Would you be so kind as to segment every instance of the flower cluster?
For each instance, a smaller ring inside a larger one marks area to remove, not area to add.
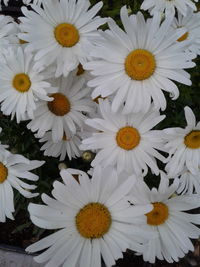
[[[88,172],[69,168],[60,172],[62,180],[53,182],[52,198],[45,193],[40,196],[44,204],[30,203],[28,208],[32,222],[40,228],[49,229],[58,229],[54,233],[29,246],[27,252],[45,251],[35,257],[36,262],[52,266],[101,267],[101,257],[107,267],[113,266],[116,260],[123,257],[123,253],[128,249],[143,257],[144,261],[155,263],[156,259],[165,260],[170,263],[177,261],[194,248],[191,239],[198,239],[200,235],[200,213],[191,211],[200,207],[200,125],[190,107],[184,107],[187,128],[170,128],[160,129],[159,124],[169,114],[160,114],[166,110],[168,93],[171,99],[177,101],[180,93],[179,84],[193,85],[187,69],[195,67],[194,59],[200,54],[200,30],[199,13],[191,0],[159,1],[144,0],[140,9],[149,10],[149,18],[145,19],[141,11],[130,16],[126,6],[121,8],[120,17],[123,29],[111,18],[103,18],[97,15],[103,5],[102,1],[92,6],[88,0],[24,0],[19,25],[10,17],[0,15],[0,22],[3,26],[0,37],[0,97],[2,113],[18,122],[27,121],[27,128],[32,131],[42,144],[41,148],[45,156],[60,157],[60,161],[79,157],[84,150],[91,150],[95,155]],[[12,186],[26,197],[33,197],[38,194],[29,192],[37,186],[24,183],[21,178],[36,181],[39,177],[29,171],[41,166],[44,162],[30,161],[22,156],[10,153],[5,146],[0,145],[0,221],[4,222],[6,217],[13,219],[12,212],[14,211]],[[150,189],[145,181],[149,181],[157,177],[160,181],[157,186]],[[105,24],[109,25],[106,30],[98,28]]]

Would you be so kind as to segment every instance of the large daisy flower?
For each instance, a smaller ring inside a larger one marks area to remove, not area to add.
[[[163,130],[165,134],[163,136],[166,140],[166,144],[165,146],[169,153],[168,164],[167,162],[166,169],[168,172],[169,176],[173,177],[182,171],[185,166],[191,173],[195,174],[199,171],[200,161],[200,122],[196,123],[196,119],[193,111],[188,107],[183,108],[185,112],[185,116],[187,124],[186,128],[170,128]]]
[[[64,133],[63,139],[55,143],[52,139],[52,134],[51,132],[47,132],[44,136],[44,137],[39,140],[39,142],[45,142],[41,148],[44,152],[44,155],[47,156],[59,157],[60,155],[60,161],[63,161],[67,155],[70,161],[73,158],[80,157],[81,154],[80,153],[79,147],[81,143],[80,137],[79,137],[78,133],[74,135],[70,136],[66,136]]]
[[[174,23],[173,21],[172,27],[175,29],[180,28],[184,28],[186,31],[184,35],[180,37],[177,41],[181,42],[186,40],[189,41],[187,48],[188,49],[192,52],[196,54],[196,55],[200,55],[200,13],[195,13],[191,10],[187,12],[187,16],[182,16],[179,12],[178,14],[178,18],[174,18]]]
[[[140,12],[129,17],[125,6],[121,10],[121,19],[126,32],[120,29],[113,20],[109,22],[110,30],[101,33],[103,40],[98,43],[96,48],[90,54],[97,60],[84,64],[85,68],[91,70],[91,74],[97,77],[87,83],[88,85],[95,88],[92,94],[92,98],[99,96],[105,97],[114,93],[114,99],[112,105],[112,109],[115,113],[120,106],[124,106],[124,113],[147,111],[151,104],[151,98],[157,109],[165,110],[166,106],[166,100],[162,91],[163,90],[170,93],[171,97],[175,100],[179,95],[178,87],[170,79],[174,80],[184,84],[191,85],[188,73],[182,69],[189,68],[195,65],[191,60],[196,55],[183,52],[184,42],[180,43],[174,42],[185,33],[184,29],[179,29],[172,32],[170,30],[171,18],[166,19],[160,26],[161,17],[157,14],[146,22],[143,16]]]
[[[35,160],[31,161],[21,155],[11,153],[6,150],[1,149],[0,158],[0,222],[5,222],[7,217],[10,219],[14,219],[12,214],[14,211],[14,199],[13,188],[19,191],[20,194],[27,198],[37,197],[38,193],[33,193],[29,190],[33,190],[37,187],[31,183],[31,185],[23,181],[24,178],[30,181],[37,181],[39,177],[29,171],[39,167],[44,164],[44,161],[39,161]]]
[[[175,11],[177,10],[184,16],[188,15],[187,14],[187,11],[191,9],[195,11],[197,10],[196,5],[192,2],[198,2],[198,0],[190,1],[192,0],[144,0],[141,6],[141,9],[145,10],[149,10],[151,14],[154,14],[156,12],[165,12],[166,16],[175,15]]]
[[[88,10],[90,4],[88,0],[80,0],[76,1],[72,0],[44,0],[42,8],[37,5],[31,5],[33,11],[28,10],[26,7],[22,7],[22,11],[26,17],[21,17],[20,19],[22,23],[21,28],[23,33],[19,34],[20,39],[27,41],[28,43],[27,49],[36,52],[35,59],[37,62],[35,66],[39,68],[50,65],[52,63],[56,63],[57,67],[55,75],[58,76],[62,75],[67,76],[69,72],[73,70],[78,66],[79,62],[83,64],[87,60],[89,51],[92,49],[94,41],[97,35],[97,28],[106,22],[106,19],[98,17],[94,17],[101,8],[104,3],[100,2]]]
[[[196,224],[200,224],[200,214],[190,214],[188,211],[199,207],[200,202],[200,198],[198,195],[184,196],[178,196],[174,194],[178,186],[178,182],[176,179],[173,184],[169,186],[169,181],[163,172],[161,175],[161,181],[158,189],[154,188],[151,191],[144,182],[138,180],[138,184],[135,185],[133,192],[133,198],[131,202],[135,204],[140,203],[146,204],[151,203],[154,207],[152,211],[146,214],[146,226],[142,225],[141,228],[145,230],[153,231],[159,235],[155,238],[150,240],[144,245],[143,260],[154,264],[157,257],[160,260],[165,260],[170,263],[177,261],[190,251],[194,251],[194,247],[190,239],[197,239],[200,235],[200,228],[194,225]]]
[[[92,112],[92,106],[93,104],[89,96],[90,88],[84,87],[85,79],[77,79],[73,74],[66,77],[61,77],[55,80],[54,79],[54,83],[59,89],[59,91],[55,93],[50,95],[54,100],[49,102],[45,101],[40,101],[37,106],[37,109],[34,114],[35,118],[26,126],[34,132],[38,130],[37,135],[39,138],[44,136],[45,132],[52,130],[52,136],[53,142],[61,141],[64,135],[69,136],[76,133],[77,129],[81,127],[86,117],[82,112]]]
[[[20,47],[17,49],[9,49],[4,51],[3,57],[0,63],[0,91],[1,111],[6,115],[12,115],[12,119],[16,115],[17,122],[27,118],[34,118],[33,112],[36,108],[36,100],[41,99],[46,101],[53,100],[47,94],[56,90],[52,86],[51,88],[51,84],[45,81],[43,75],[37,71],[33,70],[33,64],[32,55],[24,52]]]
[[[162,136],[159,131],[154,130],[150,130],[166,117],[164,115],[160,116],[159,112],[151,110],[147,114],[141,113],[124,115],[119,111],[117,114],[112,112],[108,100],[99,100],[99,106],[103,119],[95,118],[86,120],[86,124],[94,128],[96,131],[92,136],[82,141],[81,149],[99,149],[95,158],[92,162],[92,166],[100,165],[107,166],[111,165],[117,167],[119,173],[125,170],[129,173],[141,174],[142,170],[144,171],[144,176],[147,172],[149,166],[154,173],[158,174],[159,170],[155,158],[164,161],[165,159],[156,149],[163,150]]]
[[[110,168],[102,169],[98,167],[94,169],[92,179],[90,179],[86,173],[70,169],[62,170],[61,174],[64,184],[57,181],[53,184],[54,188],[52,194],[55,199],[49,197],[45,194],[42,195],[42,200],[47,205],[29,204],[30,217],[34,224],[42,228],[49,229],[61,229],[43,239],[28,247],[25,251],[34,252],[46,249],[42,254],[33,258],[40,263],[47,262],[46,266],[54,266],[101,267],[101,255],[107,267],[113,266],[118,258],[123,257],[122,252],[124,252],[132,242],[135,251],[140,251],[141,245],[141,240],[146,240],[146,233],[142,232],[138,226],[133,224],[135,220],[138,222],[143,221],[144,214],[152,209],[152,205],[144,205],[130,206],[127,200],[127,195],[133,187],[135,182],[134,176],[128,177],[123,183],[119,183],[117,174],[115,170]],[[79,182],[76,181],[72,175],[76,175]]]

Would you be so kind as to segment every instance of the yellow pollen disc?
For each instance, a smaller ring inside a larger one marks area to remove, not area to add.
[[[48,105],[49,110],[57,116],[63,116],[67,114],[70,110],[70,103],[67,97],[61,93],[55,93],[50,96],[54,98],[54,100],[50,102],[49,101],[47,105]]]
[[[184,142],[186,146],[187,147],[191,149],[196,149],[200,148],[200,130],[193,130],[195,131],[191,131],[188,135],[185,136],[184,141]]]
[[[177,41],[181,42],[187,39],[189,34],[187,31],[186,33],[181,36]]]
[[[132,78],[134,80],[143,80],[147,79],[154,73],[156,66],[156,64],[154,56],[152,53],[146,50],[141,49],[137,49],[129,53],[125,60],[125,70],[128,76]]]
[[[20,39],[19,38],[19,43],[22,44],[29,43],[27,41]]]
[[[6,180],[8,175],[8,171],[7,167],[5,167],[3,163],[0,162],[0,183],[2,183]]]
[[[82,208],[76,216],[76,226],[78,231],[82,237],[87,238],[100,238],[109,231],[109,229],[111,225],[112,220],[111,215],[109,211],[103,204],[97,203],[90,203],[88,204]]]
[[[31,85],[31,83],[30,79],[28,75],[24,73],[19,73],[18,75],[17,73],[13,79],[13,87],[18,91],[22,93],[23,93],[28,91]]]
[[[98,104],[99,104],[99,99],[103,99],[103,100],[107,98],[108,97],[102,97],[100,94],[99,96],[95,97],[97,98],[91,99]]]
[[[79,34],[78,29],[77,31],[76,27],[71,24],[67,23],[62,23],[55,27],[54,34],[57,41],[61,46],[66,47],[71,47],[75,45],[78,42],[80,37]]]
[[[137,129],[129,126],[121,128],[117,133],[116,138],[116,139],[118,146],[126,150],[130,150],[136,147],[139,143],[141,138],[139,133]]]
[[[78,76],[82,75],[85,71],[81,63],[79,63],[78,68],[76,75]]]
[[[147,218],[147,222],[149,225],[156,226],[163,224],[167,219],[169,214],[167,205],[164,205],[166,204],[159,202],[155,202],[157,203],[153,203],[153,207],[154,207],[152,211],[146,214]]]
[[[65,141],[69,141],[70,140],[66,135],[64,132],[62,140]]]

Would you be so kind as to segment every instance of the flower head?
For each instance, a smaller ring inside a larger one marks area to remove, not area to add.
[[[172,25],[173,29],[182,28],[186,31],[177,41],[181,42],[184,41],[188,41],[188,44],[186,48],[187,49],[197,55],[200,55],[200,12],[196,13],[195,14],[192,10],[188,10],[187,15],[185,17],[179,13],[177,18],[174,18],[173,24]]]
[[[141,9],[145,10],[149,10],[151,14],[154,14],[156,12],[164,12],[166,16],[176,15],[175,14],[176,10],[177,10],[184,16],[188,15],[187,14],[187,11],[190,10],[196,11],[197,10],[196,6],[193,2],[192,0],[151,0],[144,0],[141,6]],[[198,2],[198,0],[193,0],[196,2]]]
[[[59,141],[55,143],[52,139],[52,134],[51,132],[47,132],[39,141],[40,142],[45,142],[41,148],[41,150],[44,150],[44,155],[47,156],[59,157],[60,155],[60,161],[64,160],[66,156],[67,155],[70,161],[73,158],[79,157],[80,156],[80,152],[79,148],[81,141],[79,136],[78,133],[74,135],[70,136],[66,136],[64,133],[62,140]]]
[[[91,112],[93,104],[89,96],[90,89],[84,86],[85,80],[81,78],[79,79],[72,74],[70,74],[67,78],[63,76],[51,82],[60,89],[55,93],[50,95],[53,99],[52,101],[42,101],[38,102],[36,111],[34,114],[35,118],[26,126],[34,132],[38,130],[37,135],[39,138],[44,136],[45,132],[52,130],[52,138],[53,142],[61,141],[64,135],[71,136],[77,132],[81,128],[86,117],[82,112]]]
[[[172,17],[165,19],[161,24],[161,17],[156,13],[153,18],[146,21],[140,12],[129,17],[126,9],[124,6],[121,10],[121,18],[125,32],[118,27],[114,21],[109,21],[110,30],[101,33],[103,38],[97,42],[97,45],[90,55],[94,57],[94,60],[85,64],[85,68],[91,70],[91,74],[97,77],[88,82],[89,86],[94,87],[92,94],[92,98],[99,96],[105,97],[109,95],[115,95],[112,104],[112,109],[115,113],[122,105],[124,113],[137,112],[141,111],[146,112],[150,107],[152,100],[156,108],[165,110],[166,106],[166,100],[163,91],[169,92],[172,99],[177,99],[179,95],[179,91],[176,85],[170,80],[174,80],[191,86],[189,75],[183,69],[195,66],[195,64],[190,60],[196,56],[188,52],[184,52],[185,42],[180,43],[174,42],[185,33],[184,29],[180,29],[172,31],[170,29],[170,25],[172,21]]]
[[[5,222],[7,217],[14,220],[12,213],[14,212],[14,200],[13,187],[21,194],[26,198],[30,198],[34,197],[38,195],[38,193],[33,193],[30,191],[36,189],[35,185],[24,182],[23,179],[31,181],[37,181],[39,177],[29,171],[39,167],[44,164],[44,161],[40,161],[34,160],[31,161],[21,155],[13,154],[6,150],[1,149],[0,158],[0,193],[1,197],[0,214],[0,221]]]
[[[86,173],[76,170],[69,169],[60,171],[64,184],[57,181],[53,184],[54,188],[52,192],[54,198],[50,198],[45,194],[41,195],[45,205],[30,204],[29,209],[31,220],[40,227],[48,229],[61,229],[27,248],[28,253],[48,249],[40,255],[35,257],[35,260],[40,263],[44,262],[48,262],[46,266],[59,266],[63,264],[67,266],[91,266],[100,267],[102,257],[107,267],[110,267],[115,264],[115,260],[123,256],[122,252],[126,250],[132,243],[136,251],[140,252],[141,244],[147,237],[145,232],[141,232],[139,227],[133,223],[136,220],[143,221],[144,213],[148,212],[152,209],[152,205],[148,205],[131,207],[127,200],[127,195],[133,187],[135,182],[134,176],[131,176],[122,183],[118,183],[118,176],[115,169],[98,167],[94,169],[92,179],[90,179]],[[76,174],[77,180],[72,176]],[[131,231],[133,226],[136,231]]]
[[[179,179],[179,186],[177,190],[178,195],[179,194],[184,194],[182,195],[188,194],[186,195],[191,195],[194,193],[198,193],[196,194],[200,195],[200,166],[199,169],[195,174],[192,173],[185,167],[181,173],[180,172]]]
[[[123,115],[120,111],[116,113],[112,112],[108,100],[99,100],[99,105],[102,118],[87,119],[85,123],[94,128],[95,130],[91,137],[83,140],[82,143],[81,149],[98,149],[96,157],[91,164],[94,166],[98,165],[107,166],[116,166],[119,173],[126,170],[129,173],[141,174],[142,170],[145,176],[148,171],[148,166],[154,173],[158,174],[159,170],[155,158],[164,161],[164,157],[156,149],[163,150],[163,145],[164,145],[160,131],[152,130],[151,129],[166,117],[164,115],[160,116],[159,112],[151,109],[146,113],[142,113]]]
[[[191,173],[195,174],[199,171],[200,161],[200,122],[196,123],[196,119],[194,113],[188,106],[184,108],[187,125],[184,129],[179,127],[175,128],[170,128],[163,130],[165,134],[163,136],[166,140],[166,146],[165,144],[166,149],[169,153],[168,162],[166,166],[166,170],[168,171],[169,176],[173,177],[183,171],[185,166]]]
[[[51,84],[45,81],[42,73],[33,70],[33,56],[27,53],[20,47],[17,49],[9,49],[4,51],[2,60],[0,62],[0,82],[1,84],[0,91],[1,111],[6,115],[12,115],[12,119],[16,115],[17,122],[34,117],[33,113],[36,108],[36,102],[40,99],[47,101],[53,100],[47,94],[56,90],[51,85]]]
[[[134,204],[138,203],[143,204],[151,203],[153,206],[153,210],[146,214],[146,226],[142,225],[141,228],[147,231],[148,229],[153,231],[158,234],[155,238],[150,240],[144,244],[143,260],[154,264],[157,257],[160,260],[165,260],[170,263],[177,261],[190,251],[194,251],[194,247],[190,239],[198,238],[200,234],[200,229],[194,224],[200,224],[200,214],[191,214],[189,211],[195,208],[198,208],[200,203],[200,198],[198,195],[184,196],[185,195],[177,196],[179,195],[173,196],[179,185],[178,180],[175,180],[174,183],[169,186],[169,181],[167,177],[164,173],[161,173],[161,181],[158,189],[154,188],[151,191],[146,184],[139,179],[133,190],[133,198],[131,202]]]
[[[88,0],[77,0],[79,1],[69,0],[62,1],[56,0],[46,0],[42,2],[43,8],[37,5],[31,5],[33,10],[31,11],[24,7],[21,9],[25,16],[20,18],[22,22],[21,27],[23,33],[19,34],[19,38],[28,42],[27,49],[36,52],[35,59],[37,61],[35,67],[41,69],[53,63],[57,66],[55,75],[58,76],[62,75],[66,76],[77,67],[79,63],[85,63],[88,57],[88,53],[94,45],[94,41],[97,35],[97,28],[106,22],[106,20],[95,16],[101,8],[103,3],[101,1],[88,10],[90,4]]]

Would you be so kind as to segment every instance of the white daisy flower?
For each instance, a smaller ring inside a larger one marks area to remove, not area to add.
[[[155,14],[157,12],[165,12],[165,15],[168,16],[175,15],[175,12],[178,11],[184,16],[188,15],[187,14],[187,11],[191,9],[192,10],[196,11],[197,9],[195,3],[194,5],[194,1],[197,2],[199,1],[197,0],[144,0],[141,6],[141,9],[145,10],[149,10],[151,14]]]
[[[52,130],[52,136],[53,142],[57,142],[62,140],[64,132],[66,136],[70,136],[76,133],[78,127],[81,128],[86,117],[82,112],[92,112],[92,106],[93,104],[89,96],[90,88],[84,87],[85,79],[78,79],[73,75],[69,75],[67,78],[63,76],[57,79],[54,79],[54,84],[59,88],[59,92],[49,95],[55,99],[49,102],[43,101],[38,102],[37,109],[34,114],[35,118],[26,126],[34,132],[38,131],[37,135],[39,138],[44,136],[45,132]]]
[[[46,266],[54,266],[101,267],[101,255],[107,267],[113,266],[118,258],[123,257],[123,253],[132,243],[136,251],[140,251],[141,245],[141,240],[146,240],[146,233],[140,231],[140,226],[134,225],[133,222],[138,220],[139,222],[143,221],[144,214],[152,209],[152,205],[140,205],[132,207],[127,200],[127,195],[133,187],[135,183],[135,176],[128,177],[123,183],[119,184],[116,170],[109,168],[102,169],[98,167],[94,169],[92,180],[86,173],[79,171],[69,169],[60,171],[64,184],[57,181],[53,184],[54,188],[52,194],[55,199],[51,198],[45,194],[42,194],[42,200],[47,205],[29,204],[30,217],[34,224],[42,228],[49,229],[61,229],[43,239],[28,247],[25,251],[34,252],[47,248],[47,250],[38,256],[34,257],[35,261],[40,263],[47,262]],[[72,175],[78,175],[78,183]]]
[[[200,161],[200,122],[196,123],[195,116],[193,112],[189,107],[184,108],[187,125],[186,128],[170,128],[163,130],[165,134],[162,137],[166,139],[166,143],[165,147],[169,154],[168,162],[166,166],[166,170],[167,170],[170,177],[173,177],[183,171],[185,166],[191,173],[195,174],[199,171]]]
[[[46,156],[59,157],[60,155],[60,161],[63,161],[67,155],[70,161],[73,158],[80,157],[81,155],[79,148],[81,141],[78,133],[74,135],[70,136],[66,136],[64,133],[63,139],[55,143],[52,139],[52,134],[51,132],[47,132],[44,136],[44,137],[39,140],[39,142],[45,142],[45,144],[40,149],[44,151],[44,155]]]
[[[194,225],[196,224],[200,224],[200,214],[190,214],[188,211],[199,207],[200,203],[200,198],[198,195],[184,196],[173,196],[178,186],[178,180],[175,180],[173,184],[169,186],[169,181],[167,177],[164,173],[161,173],[161,181],[158,189],[154,188],[151,191],[146,184],[139,180],[135,186],[133,192],[133,199],[130,201],[137,205],[137,203],[144,204],[151,203],[154,207],[152,211],[146,214],[146,226],[142,225],[141,228],[145,230],[153,231],[159,235],[155,238],[150,240],[144,244],[143,260],[154,264],[157,257],[160,260],[165,260],[170,263],[177,261],[190,251],[194,251],[194,247],[190,239],[197,239],[200,235],[200,228]]]
[[[200,12],[196,13],[195,13],[191,10],[187,12],[187,16],[182,16],[179,12],[178,14],[178,18],[174,18],[174,23],[173,21],[172,27],[175,29],[180,28],[184,28],[185,32],[186,31],[177,41],[181,42],[186,40],[189,41],[187,48],[188,49],[192,52],[196,54],[196,55],[200,55]]]
[[[35,160],[31,161],[21,155],[15,154],[11,154],[8,150],[1,151],[0,156],[0,222],[5,222],[7,217],[14,220],[12,213],[14,212],[14,201],[13,188],[19,191],[20,194],[27,198],[37,197],[38,193],[31,193],[30,189],[31,190],[35,190],[36,186],[31,184],[31,185],[25,182],[20,178],[25,179],[32,181],[36,181],[40,178],[38,176],[30,172],[29,171],[39,167],[44,164],[44,161],[39,161]]]
[[[19,34],[20,39],[28,41],[27,50],[36,51],[35,59],[37,62],[35,66],[40,69],[56,62],[57,67],[55,75],[57,77],[61,75],[67,76],[69,72],[75,69],[79,63],[83,64],[87,61],[89,52],[93,47],[96,36],[98,36],[97,28],[108,20],[98,17],[94,17],[101,8],[104,3],[100,2],[88,10],[90,4],[88,0],[80,0],[76,1],[72,0],[46,0],[42,2],[43,8],[42,8],[37,5],[30,5],[34,11],[29,11],[26,7],[22,7],[22,11],[26,17],[19,18],[22,22],[21,27],[23,34]]]
[[[167,18],[160,26],[161,18],[157,13],[152,19],[145,21],[143,16],[140,12],[135,15],[129,17],[125,6],[121,10],[121,19],[126,32],[120,29],[113,20],[109,22],[110,30],[100,33],[104,38],[90,54],[97,60],[85,64],[84,68],[91,70],[91,74],[97,77],[87,83],[88,85],[95,88],[92,94],[92,98],[99,96],[105,97],[114,94],[114,99],[112,105],[112,109],[115,113],[120,106],[124,106],[123,112],[126,113],[143,111],[146,112],[150,107],[152,98],[154,104],[157,109],[165,110],[166,106],[166,100],[162,90],[170,93],[172,99],[177,99],[179,95],[179,91],[176,85],[171,80],[171,79],[191,86],[190,75],[182,69],[196,66],[191,60],[195,55],[191,53],[185,53],[183,49],[185,45],[184,42],[176,43],[176,40],[185,33],[184,29],[179,29],[172,32],[170,30],[171,18]]]
[[[87,124],[97,130],[92,136],[82,141],[81,149],[99,149],[95,158],[90,165],[95,166],[100,164],[104,167],[109,165],[116,166],[119,173],[125,170],[129,173],[141,174],[143,170],[145,176],[148,171],[148,167],[150,167],[152,171],[158,175],[159,171],[155,158],[163,161],[166,159],[155,149],[163,150],[163,144],[161,131],[150,130],[166,117],[164,115],[160,116],[159,112],[151,110],[146,114],[142,113],[124,115],[119,111],[117,114],[112,112],[108,100],[100,100],[99,105],[103,119],[95,118],[86,120],[86,124]]]
[[[2,61],[0,61],[0,91],[1,111],[6,115],[12,115],[12,119],[16,114],[16,118],[18,123],[22,120],[34,117],[33,112],[36,108],[36,100],[41,99],[46,101],[53,100],[47,94],[56,90],[52,86],[51,88],[51,84],[45,81],[42,73],[33,70],[33,62],[32,55],[24,52],[20,47],[17,49],[9,49],[4,51]]]
[[[12,43],[15,43],[17,38],[16,37],[15,35],[16,31],[16,24],[11,16],[0,15],[0,50],[2,53],[2,49],[8,47],[8,45],[12,45]],[[0,5],[0,9],[1,11],[1,7]]]
[[[180,194],[186,194],[191,195],[194,193],[198,193],[196,194],[200,195],[200,168],[199,166],[199,170],[194,174],[187,170],[187,168],[183,168],[185,169],[181,172],[179,179],[179,186],[177,190],[177,193]]]

